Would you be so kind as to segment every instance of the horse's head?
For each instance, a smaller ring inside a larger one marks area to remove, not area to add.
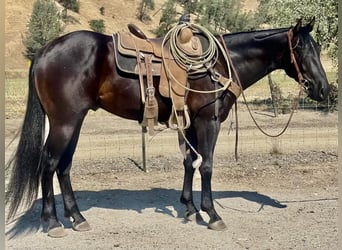
[[[300,19],[295,27],[291,28],[288,33],[288,39],[291,57],[290,61],[286,59],[285,68],[286,73],[300,83],[306,91],[309,97],[317,101],[322,101],[328,96],[329,90],[329,86],[328,81],[320,60],[320,49],[310,34],[313,29],[314,23],[314,18],[310,23],[303,27],[302,27]]]

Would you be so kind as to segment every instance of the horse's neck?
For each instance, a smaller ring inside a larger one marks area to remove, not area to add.
[[[274,70],[281,68],[282,57],[287,49],[287,45],[286,30],[271,30],[269,31],[262,31],[242,33],[229,36],[226,39],[227,45],[231,55],[232,61],[236,69],[237,73],[244,88],[244,90]]]

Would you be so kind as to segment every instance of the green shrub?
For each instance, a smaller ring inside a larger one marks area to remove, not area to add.
[[[104,20],[100,19],[96,20],[94,19],[89,21],[90,28],[94,31],[101,33],[104,33],[105,31],[105,27]]]
[[[103,7],[104,6],[100,7],[99,11],[100,9],[100,14],[103,15],[105,15],[105,8]]]
[[[65,8],[75,12],[78,13],[79,13],[80,4],[78,0],[59,0],[58,2]]]

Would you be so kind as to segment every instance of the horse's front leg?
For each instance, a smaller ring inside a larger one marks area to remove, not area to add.
[[[200,121],[195,124],[197,133],[198,143],[198,152],[203,156],[203,161],[199,169],[201,174],[201,186],[202,190],[201,195],[201,209],[208,214],[210,219],[208,224],[208,228],[215,230],[224,230],[227,228],[225,224],[214,208],[211,183],[213,162],[213,157],[215,146],[220,128],[220,122],[216,119]]]
[[[198,210],[195,206],[193,200],[193,179],[195,170],[192,165],[196,157],[196,155],[189,148],[187,144],[186,148],[185,157],[185,158],[183,162],[184,168],[184,176],[183,187],[180,201],[184,204],[185,204],[187,208],[185,216],[185,220],[186,219],[190,221],[197,220],[202,220]],[[191,126],[186,132],[186,135],[188,140],[194,148],[197,146],[197,141],[195,135],[194,130]],[[181,134],[180,135],[180,140],[183,139]]]

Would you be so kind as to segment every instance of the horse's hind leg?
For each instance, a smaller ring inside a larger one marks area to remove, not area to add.
[[[60,124],[55,121],[50,122],[50,131],[43,149],[40,165],[42,169],[41,183],[42,191],[42,201],[43,205],[42,214],[42,219],[48,223],[48,235],[52,237],[61,237],[65,236],[65,232],[57,217],[56,210],[54,195],[53,184],[53,176],[59,164],[61,159],[73,137],[75,129],[78,124],[77,119],[66,123]]]
[[[70,179],[70,171],[72,164],[72,160],[77,144],[82,123],[80,123],[75,130],[73,136],[58,165],[57,174],[62,194],[64,205],[65,217],[69,218],[70,216],[73,220],[73,228],[78,231],[85,231],[90,230],[90,226],[80,212],[75,198]]]

